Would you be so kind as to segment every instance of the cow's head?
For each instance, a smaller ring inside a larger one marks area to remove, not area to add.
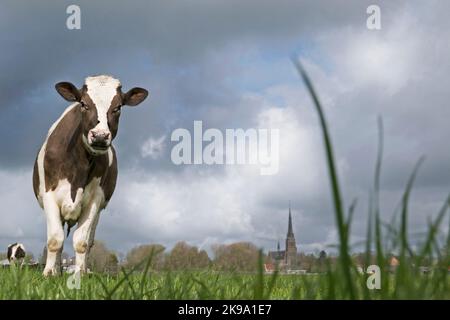
[[[91,154],[96,155],[105,154],[110,146],[117,133],[121,109],[122,105],[135,106],[141,103],[148,96],[148,91],[141,88],[134,88],[125,93],[122,93],[120,81],[110,76],[103,75],[86,78],[84,86],[79,90],[71,82],[61,82],[56,84],[55,87],[59,94],[68,101],[74,102],[78,102],[82,117],[81,123],[82,135],[82,139],[86,147]]]
[[[25,258],[26,254],[24,245],[20,243],[15,243],[8,246],[7,255],[7,257],[10,262],[14,262],[21,259]]]

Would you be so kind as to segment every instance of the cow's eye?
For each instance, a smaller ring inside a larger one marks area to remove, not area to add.
[[[119,106],[113,109],[113,113],[120,113],[121,109],[121,106]]]

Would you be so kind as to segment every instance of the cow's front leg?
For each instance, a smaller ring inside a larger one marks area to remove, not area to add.
[[[61,273],[60,267],[61,251],[62,253],[64,238],[64,231],[61,219],[60,213],[60,209],[55,201],[52,196],[46,195],[43,200],[44,210],[46,215],[47,223],[47,254],[46,265],[43,272],[44,276],[57,275]]]
[[[93,244],[94,237],[97,224],[99,219],[101,204],[103,200],[103,196],[101,194],[97,194],[92,200],[82,211],[78,225],[73,237],[73,242],[74,248],[76,255],[76,264],[77,270],[83,273],[86,272],[87,266],[87,260],[90,248]]]

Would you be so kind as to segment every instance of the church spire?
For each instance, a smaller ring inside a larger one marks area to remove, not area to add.
[[[297,258],[297,250],[295,238],[292,225],[292,221],[291,204],[289,200],[289,214],[288,231],[286,239],[285,264],[290,268],[294,265]]]
[[[292,235],[293,237],[292,219],[291,210],[291,203],[289,200],[289,216],[288,227],[288,231],[287,235],[289,236]]]

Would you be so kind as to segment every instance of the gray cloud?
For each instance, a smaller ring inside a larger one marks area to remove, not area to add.
[[[375,33],[365,29],[365,9],[372,1],[229,1],[217,4],[201,0],[192,2],[104,1],[42,1],[33,4],[23,1],[5,1],[0,14],[0,39],[3,49],[0,55],[1,136],[0,171],[3,180],[0,197],[5,204],[1,213],[0,246],[22,238],[38,253],[45,242],[44,219],[31,191],[31,166],[48,128],[67,105],[52,88],[56,82],[66,80],[80,85],[86,75],[108,72],[120,78],[125,89],[140,86],[150,89],[150,99],[138,108],[125,110],[116,142],[121,170],[116,195],[102,218],[97,235],[122,252],[135,244],[152,241],[170,245],[183,239],[205,246],[215,241],[250,240],[268,248],[284,237],[288,200],[293,200],[297,238],[301,248],[311,250],[333,240],[333,220],[319,128],[310,101],[289,60],[291,52],[301,53],[324,102],[332,132],[346,196],[360,198],[354,229],[355,238],[364,236],[366,216],[365,200],[371,184],[376,148],[376,117],[382,114],[385,125],[385,162],[383,170],[383,214],[386,219],[397,203],[409,173],[419,156],[424,154],[428,157],[418,177],[410,223],[413,230],[423,229],[428,213],[437,211],[449,188],[450,174],[450,156],[444,145],[450,136],[447,79],[450,69],[448,39],[449,22],[445,15],[450,5],[442,1],[381,2],[383,29]],[[174,166],[169,160],[171,143],[168,139],[160,157],[154,159],[142,157],[141,148],[148,139],[168,136],[177,127],[192,128],[193,120],[203,120],[206,127],[226,128],[255,127],[266,111],[273,119],[280,117],[279,125],[287,148],[279,175],[263,179],[233,168],[215,167],[186,168]],[[80,4],[82,12],[82,30],[70,31],[65,28],[66,5]],[[301,136],[300,140],[289,140],[286,136]],[[161,215],[167,225],[158,223]]]

